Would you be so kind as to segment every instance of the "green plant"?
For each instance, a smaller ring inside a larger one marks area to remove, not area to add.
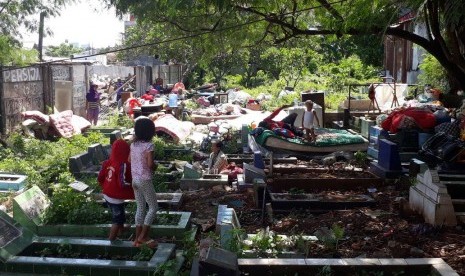
[[[299,189],[294,187],[289,190],[289,194],[294,195],[301,195],[305,193],[306,192],[302,189]]]
[[[255,251],[260,256],[266,256],[273,257],[282,252],[281,238],[273,231],[271,231],[268,227],[259,231],[255,236],[251,238],[251,249]]]
[[[51,224],[68,223],[69,215],[75,210],[79,210],[85,205],[86,201],[86,196],[82,194],[78,193],[74,191],[70,188],[65,186],[59,186],[54,189],[53,195],[50,201],[50,206],[46,209],[42,219],[45,224]]]
[[[111,114],[108,118],[108,120],[105,124],[101,125],[104,127],[115,128],[122,128],[120,127],[130,128],[134,127],[134,123],[132,119],[128,116],[124,115],[121,115],[117,113],[112,115]]]
[[[183,249],[183,256],[184,256],[186,260],[185,267],[191,267],[193,259],[198,253],[197,243],[195,239],[192,239],[192,236],[196,233],[197,229],[198,228],[194,228],[184,233],[183,240],[182,239]]]
[[[325,266],[324,266],[320,269],[316,275],[317,276],[330,276],[334,275],[333,270],[332,272],[331,266],[327,265]]]
[[[242,240],[243,238],[246,234],[245,230],[240,228],[234,228],[230,230],[228,234],[230,237],[226,245],[228,250],[237,254],[237,256],[241,256],[242,254],[243,249],[242,244]]]
[[[333,224],[330,230],[326,227],[322,227],[315,232],[315,236],[321,241],[324,243],[325,247],[332,249],[336,251],[338,250],[339,240],[343,239],[345,230],[343,227],[336,224]]]
[[[91,202],[87,202],[78,209],[73,209],[69,211],[67,218],[67,223],[72,224],[83,224],[83,221],[85,221],[85,224],[97,224],[106,222],[111,220],[111,216],[109,212],[104,212],[104,210],[100,204],[93,201],[89,201]]]
[[[136,261],[149,261],[152,257],[154,253],[154,251],[146,244],[142,244],[139,248],[139,252],[135,255],[133,256],[133,260]]]
[[[46,257],[51,256],[54,254],[52,250],[48,247],[46,247],[41,250],[37,252],[36,253],[42,257]]]
[[[57,255],[62,257],[69,258],[74,258],[78,256],[81,254],[74,249],[73,248],[71,244],[65,242],[61,242],[56,248],[56,251]]]
[[[368,154],[366,152],[358,151],[354,154],[354,156],[356,165],[360,166],[361,167],[365,167],[367,163],[368,159]]]
[[[153,275],[156,276],[173,276],[178,275],[178,272],[176,271],[177,265],[177,263],[175,259],[174,259],[167,261],[157,267]]]

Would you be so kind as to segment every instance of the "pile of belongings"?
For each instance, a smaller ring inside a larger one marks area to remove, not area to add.
[[[436,106],[428,105],[429,106],[415,107],[401,108],[393,110],[389,115],[380,122],[383,129],[388,131],[391,133],[397,133],[401,129],[418,129],[425,130],[434,129],[438,125],[442,123],[446,123],[452,121],[448,114],[447,110],[440,106]]]
[[[198,109],[193,111],[193,114],[204,116],[210,116],[231,115],[239,115],[243,114],[241,106],[228,103],[226,104],[220,104],[206,108],[202,109]]]
[[[46,139],[50,137],[58,137],[69,138],[76,134],[80,134],[87,129],[91,127],[91,122],[80,116],[74,115],[72,110],[68,110],[58,113],[50,115],[46,115],[39,111],[35,110],[36,111],[26,111],[21,113],[23,120],[22,127],[25,133],[31,136],[41,139]]]

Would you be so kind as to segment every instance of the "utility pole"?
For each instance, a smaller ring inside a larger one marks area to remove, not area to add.
[[[43,44],[44,26],[44,24],[45,12],[41,12],[40,14],[39,31],[39,40],[38,44],[39,60],[41,63],[43,60],[42,56]]]

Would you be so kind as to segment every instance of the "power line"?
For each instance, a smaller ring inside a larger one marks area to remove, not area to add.
[[[243,23],[225,27],[220,29],[210,30],[203,32],[193,34],[165,40],[137,45],[130,46],[112,50],[105,51],[100,53],[92,54],[87,55],[74,58],[74,57],[67,58],[51,61],[39,63],[40,65],[44,65],[57,63],[58,64],[62,62],[76,60],[111,53],[121,52],[143,47],[152,46],[173,42],[201,36],[212,33],[225,31],[238,28],[256,23],[267,20],[264,18],[259,19],[248,21]],[[282,14],[285,16],[312,10],[323,7],[323,5],[320,5]],[[7,69],[3,69],[2,72],[11,70],[27,68],[32,67],[39,64],[33,64],[35,65],[30,65],[12,68]],[[330,5],[339,4],[348,0],[338,0],[338,1],[327,3]]]

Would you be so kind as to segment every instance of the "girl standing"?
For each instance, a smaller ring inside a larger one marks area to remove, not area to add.
[[[155,125],[148,117],[140,117],[136,119],[134,128],[135,132],[135,138],[130,147],[130,155],[131,169],[133,180],[133,186],[137,207],[135,220],[136,226],[136,233],[134,245],[138,246],[145,243],[152,247],[157,245],[155,241],[149,239],[150,226],[154,221],[158,207],[155,190],[152,181],[152,172],[155,168],[155,164],[153,158],[153,146],[152,139],[155,134]],[[145,209],[148,204],[148,211]]]
[[[110,158],[103,163],[98,176],[98,181],[102,188],[104,198],[111,211],[112,217],[112,226],[110,230],[109,239],[112,241],[116,239],[119,233],[123,231],[126,219],[125,214],[125,199],[134,199],[134,192],[130,182],[132,182],[130,164],[128,160],[130,152],[130,146],[123,139],[118,139],[113,143]]]

